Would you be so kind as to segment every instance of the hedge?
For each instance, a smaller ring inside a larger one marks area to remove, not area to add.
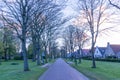
[[[101,59],[99,58],[95,58],[96,61],[101,61],[114,62],[120,62],[120,59],[116,58],[112,58],[108,57],[110,58],[101,58]],[[92,58],[90,57],[83,57],[82,59],[88,60],[92,60]]]

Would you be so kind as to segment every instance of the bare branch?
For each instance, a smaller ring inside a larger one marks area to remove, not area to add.
[[[118,9],[120,9],[120,7],[119,6],[114,4],[114,3],[111,2],[111,0],[108,0],[110,4]]]

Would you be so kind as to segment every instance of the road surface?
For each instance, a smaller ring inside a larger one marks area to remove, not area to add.
[[[66,63],[63,59],[59,58],[60,59],[57,59],[55,63],[52,63],[54,64],[50,66],[50,68],[37,80],[90,80],[88,78],[76,70]]]

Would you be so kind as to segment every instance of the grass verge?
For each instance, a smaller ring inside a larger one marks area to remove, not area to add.
[[[91,79],[89,80],[120,80],[120,63],[108,62],[96,61],[97,68],[93,69],[92,67],[91,69],[91,64],[92,62],[88,60],[82,60],[82,63],[77,65],[77,66],[74,64],[70,64],[79,71],[81,72],[89,78]]]
[[[35,62],[29,61],[30,71],[24,72],[23,69],[23,61],[17,61],[13,60],[15,61],[4,62],[3,61],[1,66],[0,64],[0,80],[38,80],[39,76],[43,74],[43,72],[47,69],[43,68],[39,67],[41,66],[37,66]],[[17,65],[10,65],[14,63]]]

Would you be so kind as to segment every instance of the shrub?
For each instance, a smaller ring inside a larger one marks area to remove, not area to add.
[[[16,56],[15,55],[14,60],[22,60],[24,59],[20,56]]]
[[[32,59],[33,58],[33,54],[29,54],[28,57],[28,59]]]
[[[120,62],[120,59],[114,58],[107,58],[103,59],[102,57],[101,59],[99,58],[94,59],[97,61],[101,61],[114,62]],[[92,58],[90,57],[85,57],[82,59],[88,60],[92,60]]]
[[[116,59],[118,57],[114,56],[108,56],[105,58],[110,59]]]
[[[11,63],[11,65],[18,65],[20,63]]]
[[[82,57],[82,59],[91,60],[93,58],[90,56],[86,56]]]

